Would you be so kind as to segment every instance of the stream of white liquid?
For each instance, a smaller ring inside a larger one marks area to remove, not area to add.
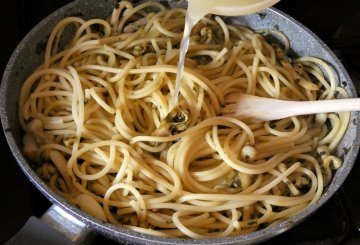
[[[180,90],[181,80],[183,75],[185,59],[185,56],[187,52],[188,51],[191,31],[193,27],[197,22],[189,16],[189,12],[187,11],[186,15],[184,31],[183,37],[181,41],[179,59],[177,72],[176,76],[176,80],[174,94],[172,98],[172,102],[171,109],[173,109],[177,104]]]
[[[271,6],[280,0],[188,0],[188,8],[186,14],[184,31],[180,46],[180,50],[178,66],[176,77],[175,90],[171,102],[170,107],[170,111],[174,109],[178,102],[179,95],[181,82],[183,75],[185,59],[185,56],[188,51],[191,31],[194,25],[203,17],[207,14],[210,13],[221,15],[231,16],[240,15],[244,15],[252,13],[257,12]]]

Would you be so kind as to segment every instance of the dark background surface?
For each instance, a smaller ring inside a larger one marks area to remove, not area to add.
[[[302,224],[267,243],[290,244],[360,244],[359,235],[356,231],[354,221],[348,221],[353,217],[347,213],[349,206],[360,206],[360,185],[357,181],[360,177],[359,162],[355,167],[345,185],[345,191],[343,189],[312,217]],[[0,243],[4,243],[22,227],[28,218],[32,215],[39,217],[50,204],[27,179],[15,162],[9,150],[1,129],[0,136],[0,188]],[[1,76],[11,54],[24,35],[42,19],[55,10],[69,2],[69,0],[15,0],[11,1],[0,1],[0,74]],[[335,0],[319,0],[315,1],[309,0],[297,1],[283,0],[275,6],[298,20],[314,32],[327,43],[333,45],[333,36],[342,25],[346,25],[360,10],[360,0],[345,0],[341,1]],[[100,236],[94,240],[94,244],[110,244],[114,243]],[[356,36],[360,37],[360,26],[356,26],[349,32]],[[345,198],[356,198],[355,202],[344,203]]]

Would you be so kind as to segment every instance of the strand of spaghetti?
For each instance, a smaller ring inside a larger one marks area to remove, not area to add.
[[[285,207],[289,207],[305,203],[307,206],[309,202],[314,196],[307,196],[291,200],[290,197],[280,197],[274,198],[277,196],[269,195],[243,195],[236,198],[236,202],[232,202],[227,204],[212,206],[206,207],[208,206],[199,206],[183,204],[171,203],[161,203],[149,204],[148,207],[150,209],[167,209],[187,211],[200,212],[216,212],[228,210],[230,209],[244,207],[249,205],[249,203],[253,203],[257,201],[265,201],[270,204],[273,205]],[[232,200],[234,199],[227,196],[222,196],[216,195],[216,197],[210,197],[213,199],[218,199],[222,198],[222,200],[226,200],[225,198]],[[201,198],[205,198],[207,194],[201,194]],[[214,193],[210,195],[215,195]],[[286,200],[285,198],[290,198]]]
[[[107,191],[104,197],[104,203],[103,201],[104,209],[107,218],[113,222],[119,224],[113,217],[109,210],[109,201],[110,197],[115,190],[120,189],[126,189],[128,190],[136,197],[137,201],[141,208],[137,213],[138,218],[143,221],[145,220],[146,214],[146,205],[141,195],[133,186],[123,183],[119,183],[110,187]]]
[[[127,149],[134,158],[135,162],[139,165],[140,163],[138,162],[144,161],[136,152],[135,150],[128,145],[122,142],[118,141],[101,141],[96,143],[90,144],[88,144],[82,147],[74,154],[71,157],[68,161],[67,166],[68,171],[70,171],[73,166],[74,165],[77,158],[86,152],[92,149],[96,149],[102,146],[113,145]],[[167,186],[167,182],[157,176],[156,175],[149,167],[145,165],[141,165],[142,167],[142,171],[147,174],[151,176],[151,178],[153,178],[157,179],[160,184]]]
[[[193,132],[197,131],[202,128],[209,127],[215,125],[219,125],[230,126],[234,124],[240,127],[248,134],[250,142],[250,144],[254,144],[254,138],[252,132],[247,125],[240,121],[234,118],[228,117],[215,117],[203,121],[199,123],[195,126],[183,132],[176,135],[165,137],[142,136],[137,136],[132,138],[132,142],[134,143],[142,141],[160,142],[164,142],[173,141],[183,137],[183,136],[192,134]]]
[[[268,191],[283,180],[285,178],[298,168],[300,166],[300,162],[298,162],[294,164],[289,168],[281,174],[276,177],[273,181],[266,185],[261,188],[260,188],[253,192],[255,194],[262,194],[267,192]]]
[[[208,80],[199,74],[194,75],[192,70],[185,69],[183,77],[189,77],[189,79],[197,83],[204,88],[207,93],[208,93],[215,104],[213,104],[216,111],[219,111],[218,98],[222,104],[223,100],[223,97],[217,90],[210,82],[204,82]],[[155,72],[159,72],[176,73],[177,71],[176,66],[162,65],[158,65],[154,66],[142,67],[135,69],[130,69],[128,74],[135,74]],[[78,71],[93,69],[114,73],[121,73],[124,69],[106,67],[95,65],[83,65],[77,68]]]
[[[145,8],[153,6],[158,8],[161,10],[165,10],[165,8],[161,3],[155,2],[146,2],[133,8],[132,7],[127,9],[128,11],[126,15],[121,20],[118,26],[117,31],[121,31],[125,23],[132,15],[140,10],[141,10]]]
[[[52,47],[53,42],[59,30],[60,29],[67,25],[71,24],[72,23],[78,23],[83,24],[85,21],[83,19],[76,17],[70,17],[60,21],[54,28],[51,33],[48,40],[46,49],[45,54],[44,68],[46,69],[48,68],[50,64],[50,60]]]
[[[301,57],[297,59],[296,62],[311,62],[320,65],[326,72],[328,76],[330,85],[330,90],[329,90],[325,93],[327,94],[326,99],[329,99],[334,97],[335,89],[336,91],[335,77],[332,70],[331,69],[328,64],[325,63],[325,62],[318,58],[312,57]]]
[[[47,74],[53,74],[64,77],[66,80],[71,81],[72,79],[69,73],[63,69],[51,68],[47,69],[39,70],[35,72],[28,77],[24,83],[21,88],[19,99],[19,116],[20,124],[25,128],[24,118],[25,120],[29,119],[28,112],[26,109],[26,105],[25,100],[30,97],[30,94],[31,88],[36,81],[42,76],[46,75]]]

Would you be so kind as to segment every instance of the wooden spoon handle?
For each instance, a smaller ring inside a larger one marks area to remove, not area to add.
[[[340,99],[327,100],[309,101],[289,101],[246,95],[238,95],[235,114],[240,118],[250,118],[254,121],[267,121],[280,119],[292,116],[307,115],[312,114],[332,112],[353,111],[360,111],[360,98]]]
[[[335,112],[352,111],[360,111],[360,98],[351,98],[349,99],[339,99],[329,100],[307,101],[296,101],[298,102],[290,101],[286,101],[286,103],[289,103],[287,108],[289,108],[289,113],[294,116],[297,115],[303,115],[319,113]]]

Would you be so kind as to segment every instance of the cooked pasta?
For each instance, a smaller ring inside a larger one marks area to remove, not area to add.
[[[311,100],[332,99],[336,94],[347,97],[345,90],[336,86],[336,79],[331,68],[318,58],[306,57],[291,59],[286,55],[290,44],[285,44],[286,49],[270,43],[260,34],[244,27],[225,23],[221,18],[208,15],[195,25],[192,31],[177,107],[173,109],[170,105],[174,91],[180,42],[185,18],[185,9],[167,9],[158,2],[147,2],[134,7],[130,2],[121,1],[107,20],[99,19],[86,20],[76,17],[65,18],[55,26],[48,40],[43,64],[28,77],[22,86],[19,104],[19,120],[25,132],[23,140],[25,155],[35,163],[38,173],[55,192],[83,210],[101,220],[140,232],[159,236],[201,238],[222,237],[251,232],[282,221],[296,214],[319,199],[325,186],[331,181],[333,170],[341,166],[341,160],[333,154],[347,127],[350,113],[331,113],[288,118],[277,121],[257,123],[221,115],[221,108],[227,104],[226,96],[232,93],[244,93],[287,100]],[[71,40],[64,44],[63,35],[72,32]]]

